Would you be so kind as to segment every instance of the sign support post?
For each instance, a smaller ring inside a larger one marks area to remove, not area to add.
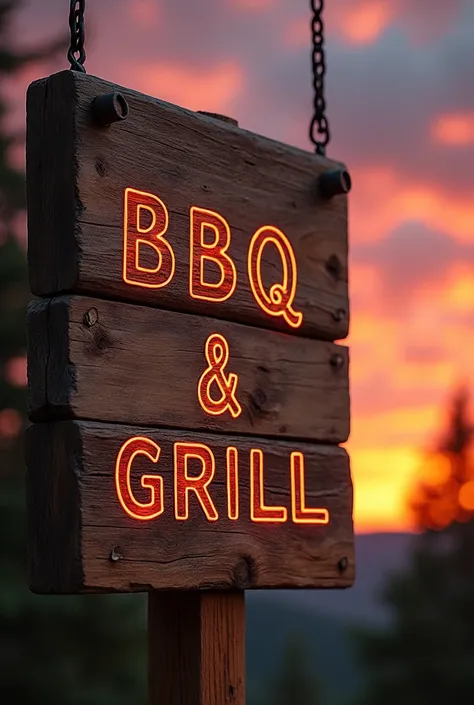
[[[227,592],[165,592],[151,591],[148,597],[149,705],[245,705],[245,600],[243,591]]]

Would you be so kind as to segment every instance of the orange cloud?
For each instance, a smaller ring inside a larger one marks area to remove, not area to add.
[[[450,270],[446,288],[443,293],[443,305],[453,309],[457,312],[474,312],[474,289],[473,262],[469,263],[460,263],[453,266]]]
[[[474,143],[474,113],[468,113],[464,114],[448,114],[440,116],[433,122],[431,129],[431,134],[434,140],[443,144],[453,147],[466,146]]]
[[[407,498],[419,471],[421,460],[420,454],[407,446],[393,445],[380,448],[355,449],[350,447],[352,472],[354,483],[354,518],[357,531],[386,530],[398,531],[407,529],[412,522],[407,505]]]
[[[393,16],[393,12],[390,3],[385,0],[366,0],[348,8],[342,15],[340,19],[341,25],[341,30],[346,39],[354,44],[361,45],[369,44],[375,42],[378,38],[388,26]]]
[[[202,110],[211,112],[224,113],[230,111],[231,117],[233,103],[242,91],[244,86],[244,76],[243,71],[239,64],[230,61],[221,63],[211,68],[190,68],[177,63],[148,63],[141,66],[134,66],[125,71],[125,81],[139,91],[157,96],[163,100],[180,105],[192,110]]]
[[[357,305],[353,313],[349,342],[351,347],[352,433],[347,446],[351,455],[355,487],[355,518],[357,530],[405,530],[412,526],[408,500],[417,480],[428,474],[433,476],[433,468],[427,468],[424,453],[445,423],[444,410],[447,397],[461,377],[474,386],[474,373],[472,369],[472,351],[474,347],[474,329],[465,322],[474,319],[474,287],[471,262],[460,262],[450,265],[442,282],[434,280],[414,293],[398,320],[385,319],[373,304],[379,299],[383,283],[373,265],[358,264],[353,267],[351,277],[353,298]],[[444,468],[435,468],[435,475],[442,478]]]
[[[357,236],[357,242],[380,240],[401,224],[410,221],[419,221],[436,230],[448,232],[461,242],[474,242],[474,205],[470,194],[463,195],[452,193],[435,184],[411,181],[409,177],[387,167],[360,167],[352,169],[354,187],[351,201],[352,227]]]

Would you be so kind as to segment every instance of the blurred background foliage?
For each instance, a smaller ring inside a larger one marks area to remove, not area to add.
[[[413,489],[412,508],[419,534],[412,540],[404,568],[386,579],[383,601],[391,618],[371,629],[362,624],[354,625],[301,608],[298,595],[278,604],[267,596],[249,597],[247,647],[248,675],[248,705],[416,705],[471,702],[474,689],[474,490],[473,431],[466,388],[455,393],[444,432],[426,457],[426,467],[420,469],[420,484]],[[25,312],[29,296],[25,252],[18,235],[25,213],[24,174],[11,164],[10,153],[15,137],[7,134],[4,120],[8,106],[0,90],[0,702],[21,705],[117,705],[146,703],[146,621],[144,596],[40,597],[30,593],[27,582],[23,431],[26,424]],[[23,55],[10,47],[9,23],[19,4],[13,0],[0,0],[0,77],[12,75],[24,65],[51,57],[64,45],[63,39]]]

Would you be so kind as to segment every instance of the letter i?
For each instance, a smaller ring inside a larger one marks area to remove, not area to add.
[[[239,517],[239,497],[238,474],[238,450],[234,447],[229,447],[226,454],[227,460],[227,485],[228,507],[228,516],[230,520],[237,520]]]

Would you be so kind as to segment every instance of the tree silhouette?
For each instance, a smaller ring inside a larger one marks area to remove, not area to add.
[[[300,635],[294,634],[289,637],[284,649],[281,664],[279,664],[276,677],[267,700],[268,705],[320,705],[322,701],[317,681],[310,669],[307,659],[307,651]]]
[[[385,590],[384,599],[391,612],[392,620],[388,631],[367,633],[360,640],[362,659],[368,674],[368,691],[360,702],[366,705],[399,705],[439,705],[446,703],[466,703],[472,701],[474,690],[474,541],[473,509],[471,492],[474,475],[472,448],[472,424],[469,417],[469,394],[463,389],[455,394],[450,410],[447,427],[434,450],[427,457],[429,475],[434,471],[432,483],[422,482],[416,488],[412,505],[417,523],[422,532],[415,542],[409,565],[405,573],[391,578]]]
[[[414,491],[411,504],[417,528],[428,531],[445,529],[456,523],[465,523],[474,517],[474,427],[469,416],[469,393],[466,387],[462,387],[455,393],[450,409],[447,429],[437,443],[435,449],[426,455],[425,467],[427,478],[420,482]]]

